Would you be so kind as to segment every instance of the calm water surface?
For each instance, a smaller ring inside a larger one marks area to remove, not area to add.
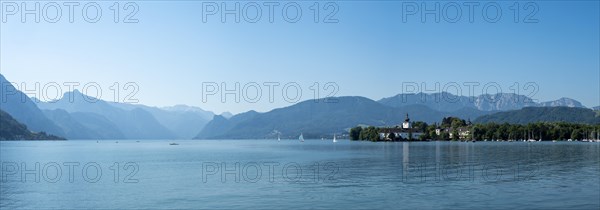
[[[485,142],[471,143],[449,142],[380,143],[340,141],[334,145],[331,141],[311,140],[301,143],[296,140],[232,140],[228,141],[175,141],[180,145],[169,145],[169,141],[99,141],[25,142],[0,142],[0,157],[2,164],[0,187],[0,209],[65,208],[109,208],[113,209],[156,208],[182,209],[199,208],[252,208],[283,209],[310,208],[363,209],[367,208],[408,209],[593,209],[600,209],[600,143],[568,142]]]

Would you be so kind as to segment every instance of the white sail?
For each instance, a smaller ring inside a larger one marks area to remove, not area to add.
[[[336,143],[337,142],[336,137],[336,135],[334,133],[333,142]]]
[[[299,135],[299,140],[302,142],[304,142],[304,138],[302,132],[300,136]]]
[[[280,134],[278,134],[278,141],[281,141],[280,136]]]

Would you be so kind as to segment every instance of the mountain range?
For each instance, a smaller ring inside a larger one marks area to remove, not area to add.
[[[195,136],[214,115],[212,112],[205,111],[199,108],[180,105],[180,106],[169,107],[163,108],[151,107],[143,105],[108,102],[87,96],[76,90],[74,91],[65,93],[61,99],[49,102],[42,102],[38,100],[37,105],[40,109],[45,110],[45,114],[59,124],[62,129],[66,131],[66,138],[99,139],[189,139]],[[86,129],[72,129],[72,125],[82,125]]]
[[[172,132],[178,139],[190,139],[197,135],[200,130],[212,119],[215,114],[212,112],[203,110],[201,108],[184,105],[179,105],[168,107],[164,107],[160,108],[147,106],[139,104],[133,104],[113,103],[111,102],[110,104],[125,110],[133,110],[140,109],[149,113],[162,125]]]
[[[332,137],[335,133],[345,133],[352,127],[359,125],[386,126],[394,126],[400,124],[406,117],[410,112],[410,119],[414,121],[423,121],[429,123],[439,122],[443,117],[453,116],[465,119],[475,119],[479,117],[510,110],[516,110],[529,107],[564,106],[570,108],[584,107],[575,100],[564,98],[555,101],[540,103],[536,103],[531,99],[522,95],[508,94],[483,95],[476,97],[455,96],[448,93],[432,94],[419,94],[402,94],[376,101],[367,98],[354,96],[330,98],[316,101],[312,100],[302,102],[297,104],[263,113],[248,112],[233,116],[229,119],[217,116],[198,134],[197,139],[236,139],[259,138],[275,138],[279,136],[286,138],[294,138],[302,132],[305,137],[312,138]],[[326,101],[333,101],[336,103],[326,103]]]
[[[0,74],[1,109],[34,132],[45,132],[70,139],[222,139],[274,138],[278,137],[291,138],[303,133],[306,138],[329,137],[336,133],[340,134],[357,125],[390,126],[401,124],[407,114],[414,121],[423,121],[429,123],[439,122],[443,117],[453,116],[465,119],[479,119],[483,116],[497,116],[496,113],[532,107],[561,107],[584,108],[578,101],[566,97],[553,101],[538,103],[525,96],[505,93],[472,97],[458,96],[448,93],[420,94],[401,94],[376,101],[361,96],[350,96],[304,101],[296,104],[262,113],[251,111],[235,115],[227,112],[218,115],[200,108],[183,105],[159,108],[138,104],[130,104],[109,102],[87,96],[76,90],[65,93],[61,99],[48,102],[31,99],[17,89]]]
[[[528,107],[518,110],[507,111],[479,117],[473,122],[478,123],[487,123],[491,122],[498,123],[523,124],[538,122],[560,122],[575,123],[596,124],[600,124],[600,114],[591,109],[585,108],[560,106],[558,107]]]
[[[514,110],[526,107],[555,107],[560,106],[585,108],[581,103],[573,99],[563,97],[558,100],[538,103],[534,102],[534,100],[528,97],[511,93],[486,94],[482,95],[469,97],[465,96],[458,96],[445,92],[440,93],[426,94],[425,93],[411,94],[399,94],[395,96],[381,99],[378,102],[389,106],[398,108],[410,105],[420,104],[435,110],[442,111],[451,112],[466,108],[475,110],[492,112]]]
[[[28,129],[34,132],[42,132],[42,131],[59,136],[65,136],[63,130],[52,121],[46,117],[33,101],[26,95],[20,91],[2,75],[0,73],[0,108],[11,116],[17,121],[26,125]]]
[[[203,126],[211,120],[214,114],[196,107],[182,105],[160,108],[141,105],[108,102],[85,95],[77,90],[65,93],[59,101],[43,102],[34,98],[30,98],[20,91],[0,74],[1,100],[0,108],[19,121],[35,132],[43,132],[72,139],[190,139],[194,137],[202,130]]]
[[[367,98],[355,96],[348,96],[316,101],[311,99],[288,107],[276,109],[265,113],[249,112],[233,116],[229,119],[217,117],[210,122],[196,138],[201,139],[219,139],[230,138],[234,139],[253,138],[273,138],[279,136],[289,138],[299,135],[301,131],[306,138],[314,138],[329,137],[335,133],[344,133],[351,127],[358,125],[389,126],[398,124],[404,121],[406,114],[410,113],[413,120],[432,122],[439,120],[441,116],[449,115],[449,113],[437,111],[421,105],[413,105],[404,107],[400,109],[387,106]],[[336,101],[329,104],[325,101]]]
[[[11,116],[3,110],[0,110],[0,140],[64,140],[63,138],[52,135],[49,135],[44,132],[40,132],[38,133],[28,130],[27,126],[17,121]]]

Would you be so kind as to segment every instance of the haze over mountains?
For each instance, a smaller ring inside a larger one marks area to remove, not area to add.
[[[28,129],[35,132],[39,132],[44,131],[48,133],[60,136],[65,136],[63,130],[45,116],[42,112],[30,98],[20,91],[15,88],[12,84],[8,82],[4,76],[0,74],[0,109],[1,109],[10,115],[17,121],[26,125],[27,125]]]
[[[183,105],[160,108],[136,104],[129,104],[109,102],[86,96],[77,90],[65,93],[60,100],[49,102],[42,102],[38,100],[32,100],[9,83],[1,74],[0,76],[2,99],[0,109],[35,132],[45,132],[70,139],[220,139],[278,138],[295,138],[302,132],[306,138],[330,137],[334,134],[340,134],[357,125],[393,126],[402,122],[408,113],[412,121],[423,121],[429,123],[439,122],[443,117],[452,116],[474,120],[478,117],[504,111],[517,110],[527,107],[569,107],[584,108],[579,102],[573,99],[563,98],[554,101],[537,103],[525,96],[513,94],[505,94],[483,95],[474,97],[456,96],[448,93],[420,94],[401,94],[376,101],[368,98],[356,96],[337,97],[324,100],[310,100],[262,113],[251,111],[235,115],[226,112],[220,115],[195,107]]]
[[[163,109],[141,105],[108,102],[84,95],[77,90],[65,93],[60,100],[49,102],[42,102],[36,99],[32,100],[16,88],[0,74],[1,94],[2,99],[0,108],[35,132],[45,131],[47,133],[72,139],[190,139],[198,134],[206,123],[211,120],[214,114],[196,107],[182,106],[167,107]]]
[[[71,120],[58,125],[70,125],[87,123],[97,126],[92,130],[99,131],[105,131],[119,129],[109,135],[98,136],[96,135],[85,135],[79,130],[66,133],[67,138],[80,137],[80,138],[133,139],[189,139],[196,135],[208,121],[212,119],[213,114],[195,107],[180,106],[163,109],[149,106],[108,102],[99,99],[91,98],[76,90],[65,94],[60,100],[49,102],[37,102],[38,107],[44,110],[54,110],[54,112],[45,112],[48,114],[52,113],[52,119],[65,121],[70,118]],[[68,128],[71,126],[60,126],[65,130],[73,130]],[[90,128],[90,125],[84,127]]]
[[[62,138],[51,135],[47,135],[46,133],[42,132],[36,133],[38,132],[32,132],[28,130],[27,126],[17,121],[11,116],[7,113],[1,110],[0,111],[0,140],[62,140]]]

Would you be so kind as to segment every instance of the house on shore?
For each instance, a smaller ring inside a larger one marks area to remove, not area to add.
[[[468,120],[465,125],[461,125],[461,126],[456,128],[450,127],[441,127],[439,126],[435,128],[435,134],[439,137],[443,135],[444,134],[448,134],[447,138],[451,139],[455,139],[454,136],[457,135],[456,139],[463,140],[470,140],[471,138],[472,133],[471,128],[472,124],[470,120]]]
[[[471,133],[469,127],[460,127],[456,129],[456,133],[458,134],[458,139],[462,140],[466,140],[470,139]],[[451,131],[450,133],[449,131],[449,137],[452,139],[454,136],[455,131]]]

